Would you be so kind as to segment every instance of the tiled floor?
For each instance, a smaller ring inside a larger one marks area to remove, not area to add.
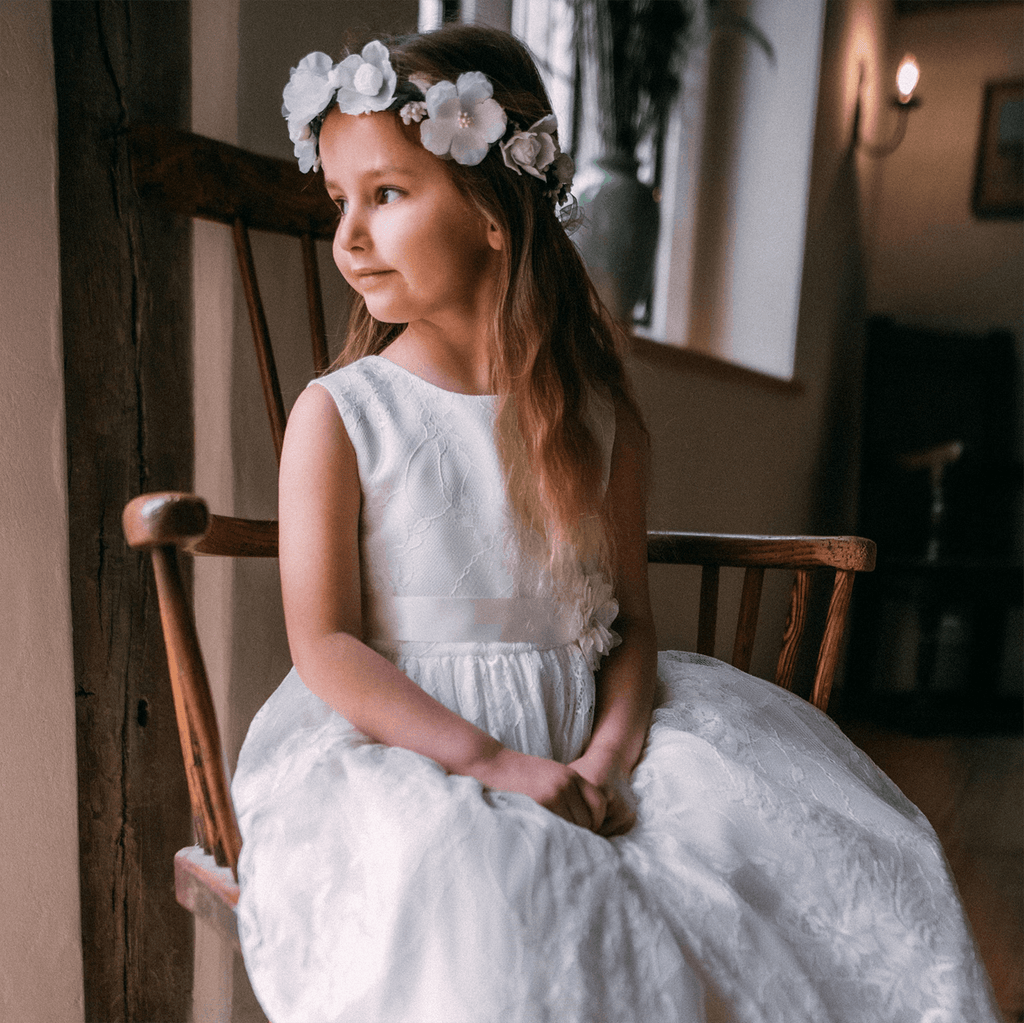
[[[970,736],[918,738],[869,726],[847,725],[845,731],[876,762],[929,819],[942,842],[997,995],[1007,1021],[1024,1021],[1024,740],[1019,736]]]

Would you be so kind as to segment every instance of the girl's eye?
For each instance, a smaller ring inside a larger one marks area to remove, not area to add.
[[[394,201],[401,196],[402,192],[398,189],[393,187],[383,187],[380,192],[381,204],[388,204]]]
[[[347,212],[348,204],[347,199],[340,197],[335,197],[333,200],[336,206],[338,207],[340,215],[343,216]]]

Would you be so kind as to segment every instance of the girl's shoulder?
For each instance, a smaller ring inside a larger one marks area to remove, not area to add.
[[[384,360],[374,356],[366,356],[312,379],[307,386],[322,386],[337,399],[344,399],[349,396],[356,396],[368,391],[379,390],[381,379],[381,368],[379,364]]]
[[[372,356],[365,356],[348,364],[317,377],[307,383],[306,392],[318,389],[327,392],[334,404],[350,439],[357,449],[367,440],[364,435],[380,433],[394,417],[393,412],[400,400],[386,371],[381,365],[385,360]]]
[[[410,386],[410,375],[396,367],[388,360],[376,355],[367,355],[314,379],[307,386],[325,388],[332,396],[347,427],[351,428],[356,422],[370,418],[379,421],[383,418],[390,418],[402,409],[417,402],[416,388]]]

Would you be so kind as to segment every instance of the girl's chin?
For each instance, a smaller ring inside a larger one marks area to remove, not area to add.
[[[403,323],[408,322],[408,318],[402,315],[403,310],[397,307],[395,303],[382,301],[371,295],[364,294],[363,297],[367,310],[374,319],[386,323]]]

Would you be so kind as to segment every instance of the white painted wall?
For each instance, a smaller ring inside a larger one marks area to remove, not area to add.
[[[0,899],[0,1019],[28,1023],[74,1023],[83,1019],[73,660],[71,642],[67,490],[57,208],[56,117],[49,3],[0,4],[0,61],[3,101],[0,105],[0,134],[8,143],[0,149],[0,387],[0,619],[0,846],[3,852]]]
[[[913,51],[923,71],[918,92],[922,104],[911,113],[906,138],[897,151],[880,162],[881,190],[874,225],[875,242],[869,278],[871,310],[901,321],[942,329],[956,329],[980,333],[993,328],[1011,328],[1020,340],[1024,334],[1024,227],[1020,220],[980,220],[971,213],[971,202],[985,83],[1024,75],[1024,6],[1017,4],[967,4],[948,10],[924,10],[897,19],[889,63],[891,75],[904,51]]]
[[[676,369],[630,360],[636,391],[652,434],[652,489],[649,517],[651,528],[746,533],[850,532],[854,525],[864,289],[864,209],[871,204],[873,166],[861,166],[850,145],[860,63],[865,61],[870,82],[885,46],[888,27],[885,0],[832,0],[826,7],[805,225],[804,254],[795,345],[795,378],[800,386],[789,389],[741,376],[716,373],[683,361]],[[692,648],[696,638],[695,615],[683,621],[675,609],[696,607],[697,573],[660,566],[652,568],[652,589],[661,648]],[[785,615],[785,594],[767,584],[752,668],[758,675],[772,675]],[[739,579],[722,580],[738,603]],[[723,643],[718,655],[728,657],[732,650]],[[807,28],[816,38],[821,28],[814,24]]]
[[[729,313],[724,324],[725,357],[740,364],[785,379],[793,375],[794,366],[819,72],[819,61],[825,1],[782,4],[770,0],[752,0],[748,15],[776,48],[774,64],[756,46],[748,43],[742,102],[742,139],[737,160],[737,186],[734,211],[735,223],[743,228],[734,233],[725,305]]]
[[[750,0],[729,6],[730,13],[742,13],[771,44],[771,55],[752,34],[727,24],[713,30],[707,43],[693,47],[687,62],[677,121],[669,131],[664,185],[665,206],[651,334],[656,340],[689,348],[784,380],[793,377],[824,11],[824,0],[778,3],[771,0]]]

